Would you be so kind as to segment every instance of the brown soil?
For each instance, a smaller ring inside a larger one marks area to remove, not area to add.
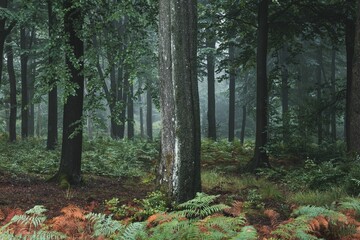
[[[135,198],[144,198],[148,192],[153,190],[153,187],[145,184],[139,184],[139,179],[120,179],[96,176],[85,176],[85,182],[83,185],[64,190],[59,187],[56,183],[51,183],[39,178],[27,176],[12,176],[9,174],[0,172],[0,209],[12,209],[19,208],[25,211],[37,205],[43,205],[48,211],[46,215],[50,218],[59,215],[62,208],[72,204],[84,209],[90,209],[94,212],[100,212],[104,210],[104,201],[109,200],[115,197],[119,199],[121,203],[126,203],[130,202]]]

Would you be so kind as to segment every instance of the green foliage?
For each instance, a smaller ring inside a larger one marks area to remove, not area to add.
[[[246,226],[242,228],[239,234],[232,238],[230,239],[235,240],[256,240],[258,237],[256,229],[252,226]]]
[[[139,200],[135,199],[134,202],[139,204],[141,210],[137,212],[134,216],[134,217],[139,218],[146,218],[150,216],[151,215],[162,212],[166,212],[168,210],[167,206],[168,204],[167,203],[165,194],[160,191],[153,191],[155,192],[151,192],[143,199]]]
[[[339,188],[331,188],[330,190],[324,191],[314,190],[300,191],[293,193],[288,196],[287,201],[290,203],[294,203],[298,205],[303,205],[324,206],[328,206],[342,198],[347,196],[346,192],[343,189]]]
[[[204,218],[217,212],[220,212],[226,208],[228,208],[229,207],[223,204],[218,204],[212,205],[216,198],[217,198],[221,195],[208,195],[204,193],[197,193],[195,198],[188,201],[184,203],[178,205],[178,209],[181,210],[176,213],[180,215],[191,219]]]
[[[360,199],[358,198],[353,198],[347,197],[349,198],[346,198],[340,202],[340,210],[353,210],[355,211],[357,216],[359,217],[360,215]]]

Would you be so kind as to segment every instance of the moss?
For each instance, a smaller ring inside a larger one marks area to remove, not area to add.
[[[65,174],[58,177],[58,179],[59,182],[60,188],[64,189],[68,189],[70,187],[70,183],[67,176]]]

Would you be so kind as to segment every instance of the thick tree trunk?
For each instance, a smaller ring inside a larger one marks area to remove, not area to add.
[[[29,115],[28,124],[29,122],[28,130],[29,136],[33,137],[34,136],[35,126],[34,105],[33,101],[34,97],[34,87],[36,72],[36,64],[34,58],[31,58],[30,61],[29,77],[28,78],[29,82],[27,83],[29,84],[28,86],[29,106]]]
[[[207,55],[207,71],[208,93],[208,110],[207,114],[208,126],[208,138],[211,139],[215,141],[217,140],[216,123],[215,99],[215,57],[213,52],[209,52]],[[206,48],[210,48],[215,50],[215,42],[216,44],[215,38],[209,36],[206,40]]]
[[[50,90],[48,94],[48,107],[47,140],[47,150],[54,150],[58,142],[58,110],[57,87],[57,81],[56,76],[54,73],[49,81]],[[52,0],[48,0],[48,16],[49,20],[48,27],[49,37],[51,40],[54,36],[54,25],[52,5]],[[48,63],[50,67],[54,65],[54,51],[56,51],[55,47],[50,47],[48,55],[49,53]]]
[[[357,11],[356,27],[355,32],[355,37],[354,54],[352,71],[353,71],[351,84],[350,88],[351,90],[349,111],[349,134],[348,138],[349,140],[348,145],[349,147],[348,152],[354,154],[360,154],[360,94],[360,6],[359,4]]]
[[[161,146],[161,159],[159,169],[159,183],[162,189],[167,192],[170,198],[178,203],[186,201],[195,197],[196,192],[201,191],[200,168],[200,120],[197,81],[196,52],[197,54],[197,18],[196,1],[190,0],[160,0],[159,50],[160,64],[160,97],[162,117]]]
[[[153,125],[152,118],[152,98],[150,85],[150,81],[148,81],[147,87],[147,91],[146,95],[147,101],[146,120],[146,133],[147,137],[151,142],[153,139],[153,134],[152,123]]]
[[[353,88],[352,90],[353,70],[353,64],[355,40],[355,21],[350,16],[353,16],[352,12],[356,5],[356,0],[347,0],[347,14],[349,17],[345,19],[345,34],[346,52],[346,56],[347,62],[346,60],[347,70],[346,99],[345,122],[345,138],[347,145],[347,151],[350,152],[351,150],[350,141],[351,143],[350,134],[350,130],[351,132],[350,126],[351,122],[350,121],[350,101],[351,103]]]
[[[260,167],[270,167],[270,165],[266,149],[268,132],[268,92],[267,69],[267,53],[268,31],[268,10],[269,0],[260,0],[259,4],[258,21],[258,32],[257,55],[257,86],[256,109],[256,130],[255,151],[253,159],[249,162],[247,167],[249,171],[254,171]]]
[[[232,43],[231,45],[230,43],[229,52],[229,109],[228,130],[228,141],[231,142],[234,140],[235,128],[235,79],[236,79],[234,67],[232,65],[234,61],[235,55],[235,48]]]
[[[6,48],[7,58],[7,67],[9,76],[10,90],[10,109],[9,130],[9,141],[11,142],[15,142],[16,140],[16,122],[17,110],[16,89],[16,81],[14,67],[14,58],[12,44],[10,37],[8,39],[8,43]]]
[[[81,9],[73,6],[72,0],[65,0],[64,7],[67,10],[64,18],[65,32],[69,34],[68,43],[73,52],[66,54],[66,64],[69,70],[71,83],[77,86],[75,90],[75,94],[68,97],[64,106],[63,127],[63,135],[61,157],[60,167],[56,177],[64,187],[69,184],[79,184],[81,181],[81,164],[82,142],[82,126],[83,104],[84,87],[83,64],[82,59],[84,51],[83,41],[78,36],[77,31],[79,31],[82,24],[82,18]]]

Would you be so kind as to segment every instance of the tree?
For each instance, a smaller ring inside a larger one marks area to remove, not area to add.
[[[231,142],[234,140],[235,130],[235,81],[236,77],[235,72],[235,67],[232,65],[235,57],[235,49],[234,45],[230,42],[229,51],[229,101],[229,109],[228,130],[228,141]]]
[[[355,28],[354,55],[352,69],[352,80],[350,88],[351,90],[350,95],[349,118],[349,122],[348,151],[351,153],[360,154],[360,110],[359,112],[360,106],[360,4],[358,4],[356,24],[355,23]]]
[[[74,87],[74,93],[66,98],[66,103],[64,104],[63,127],[63,135],[61,157],[60,168],[54,178],[58,180],[62,183],[65,181],[70,184],[79,184],[81,181],[81,164],[82,142],[82,123],[83,107],[84,85],[83,66],[83,62],[82,58],[84,54],[83,42],[79,35],[82,25],[83,18],[82,15],[81,8],[74,4],[72,0],[65,0],[64,5],[65,14],[64,19],[65,33],[68,37],[67,42],[69,49],[66,53],[66,64],[68,68],[70,77],[70,82]]]
[[[160,95],[162,128],[161,135],[161,159],[159,169],[159,185],[168,195],[171,199],[178,203],[186,201],[195,197],[196,192],[201,191],[200,168],[200,121],[196,63],[197,45],[197,1],[193,0],[160,0],[159,17],[159,47],[160,67],[159,71],[160,81]]]
[[[9,20],[6,14],[1,14],[0,17],[0,83],[1,85],[2,81],[3,62],[3,58],[5,43],[5,41],[7,37],[15,26],[16,25],[16,21],[11,21],[11,22],[7,28],[6,27],[6,22]],[[8,6],[8,0],[0,0],[0,7],[5,13]]]
[[[147,110],[146,111],[146,133],[147,137],[151,142],[153,139],[153,131],[152,126],[153,122],[152,117],[152,101],[151,86],[151,82],[148,78],[147,82],[146,101]]]
[[[47,141],[47,149],[52,151],[56,147],[58,139],[58,116],[57,89],[56,78],[55,74],[50,76],[49,83],[49,88],[50,90],[48,94],[48,120]],[[54,37],[55,29],[54,18],[52,1],[48,0],[47,4],[48,10],[48,32],[50,40]],[[55,49],[51,42],[49,52],[48,63],[50,67],[54,65],[54,55]]]
[[[16,79],[14,67],[14,58],[12,44],[10,36],[9,38],[8,36],[6,48],[7,58],[7,67],[9,76],[10,90],[10,107],[9,128],[9,141],[11,142],[15,142],[16,140],[16,122],[17,110],[16,89]]]
[[[213,140],[216,141],[217,137],[216,127],[215,94],[215,57],[213,51],[209,51],[209,52],[206,57],[207,61],[207,72],[208,94],[208,110],[207,114],[208,124],[208,138]],[[209,34],[206,39],[206,47],[215,50],[215,46],[216,42],[215,38],[208,33]]]
[[[255,171],[257,168],[270,165],[266,149],[267,142],[268,120],[268,92],[267,69],[267,55],[268,33],[268,8],[270,0],[262,0],[259,2],[258,15],[258,22],[257,57],[256,59],[257,63],[257,76],[256,109],[256,128],[255,151],[254,156],[247,166],[250,171]]]

